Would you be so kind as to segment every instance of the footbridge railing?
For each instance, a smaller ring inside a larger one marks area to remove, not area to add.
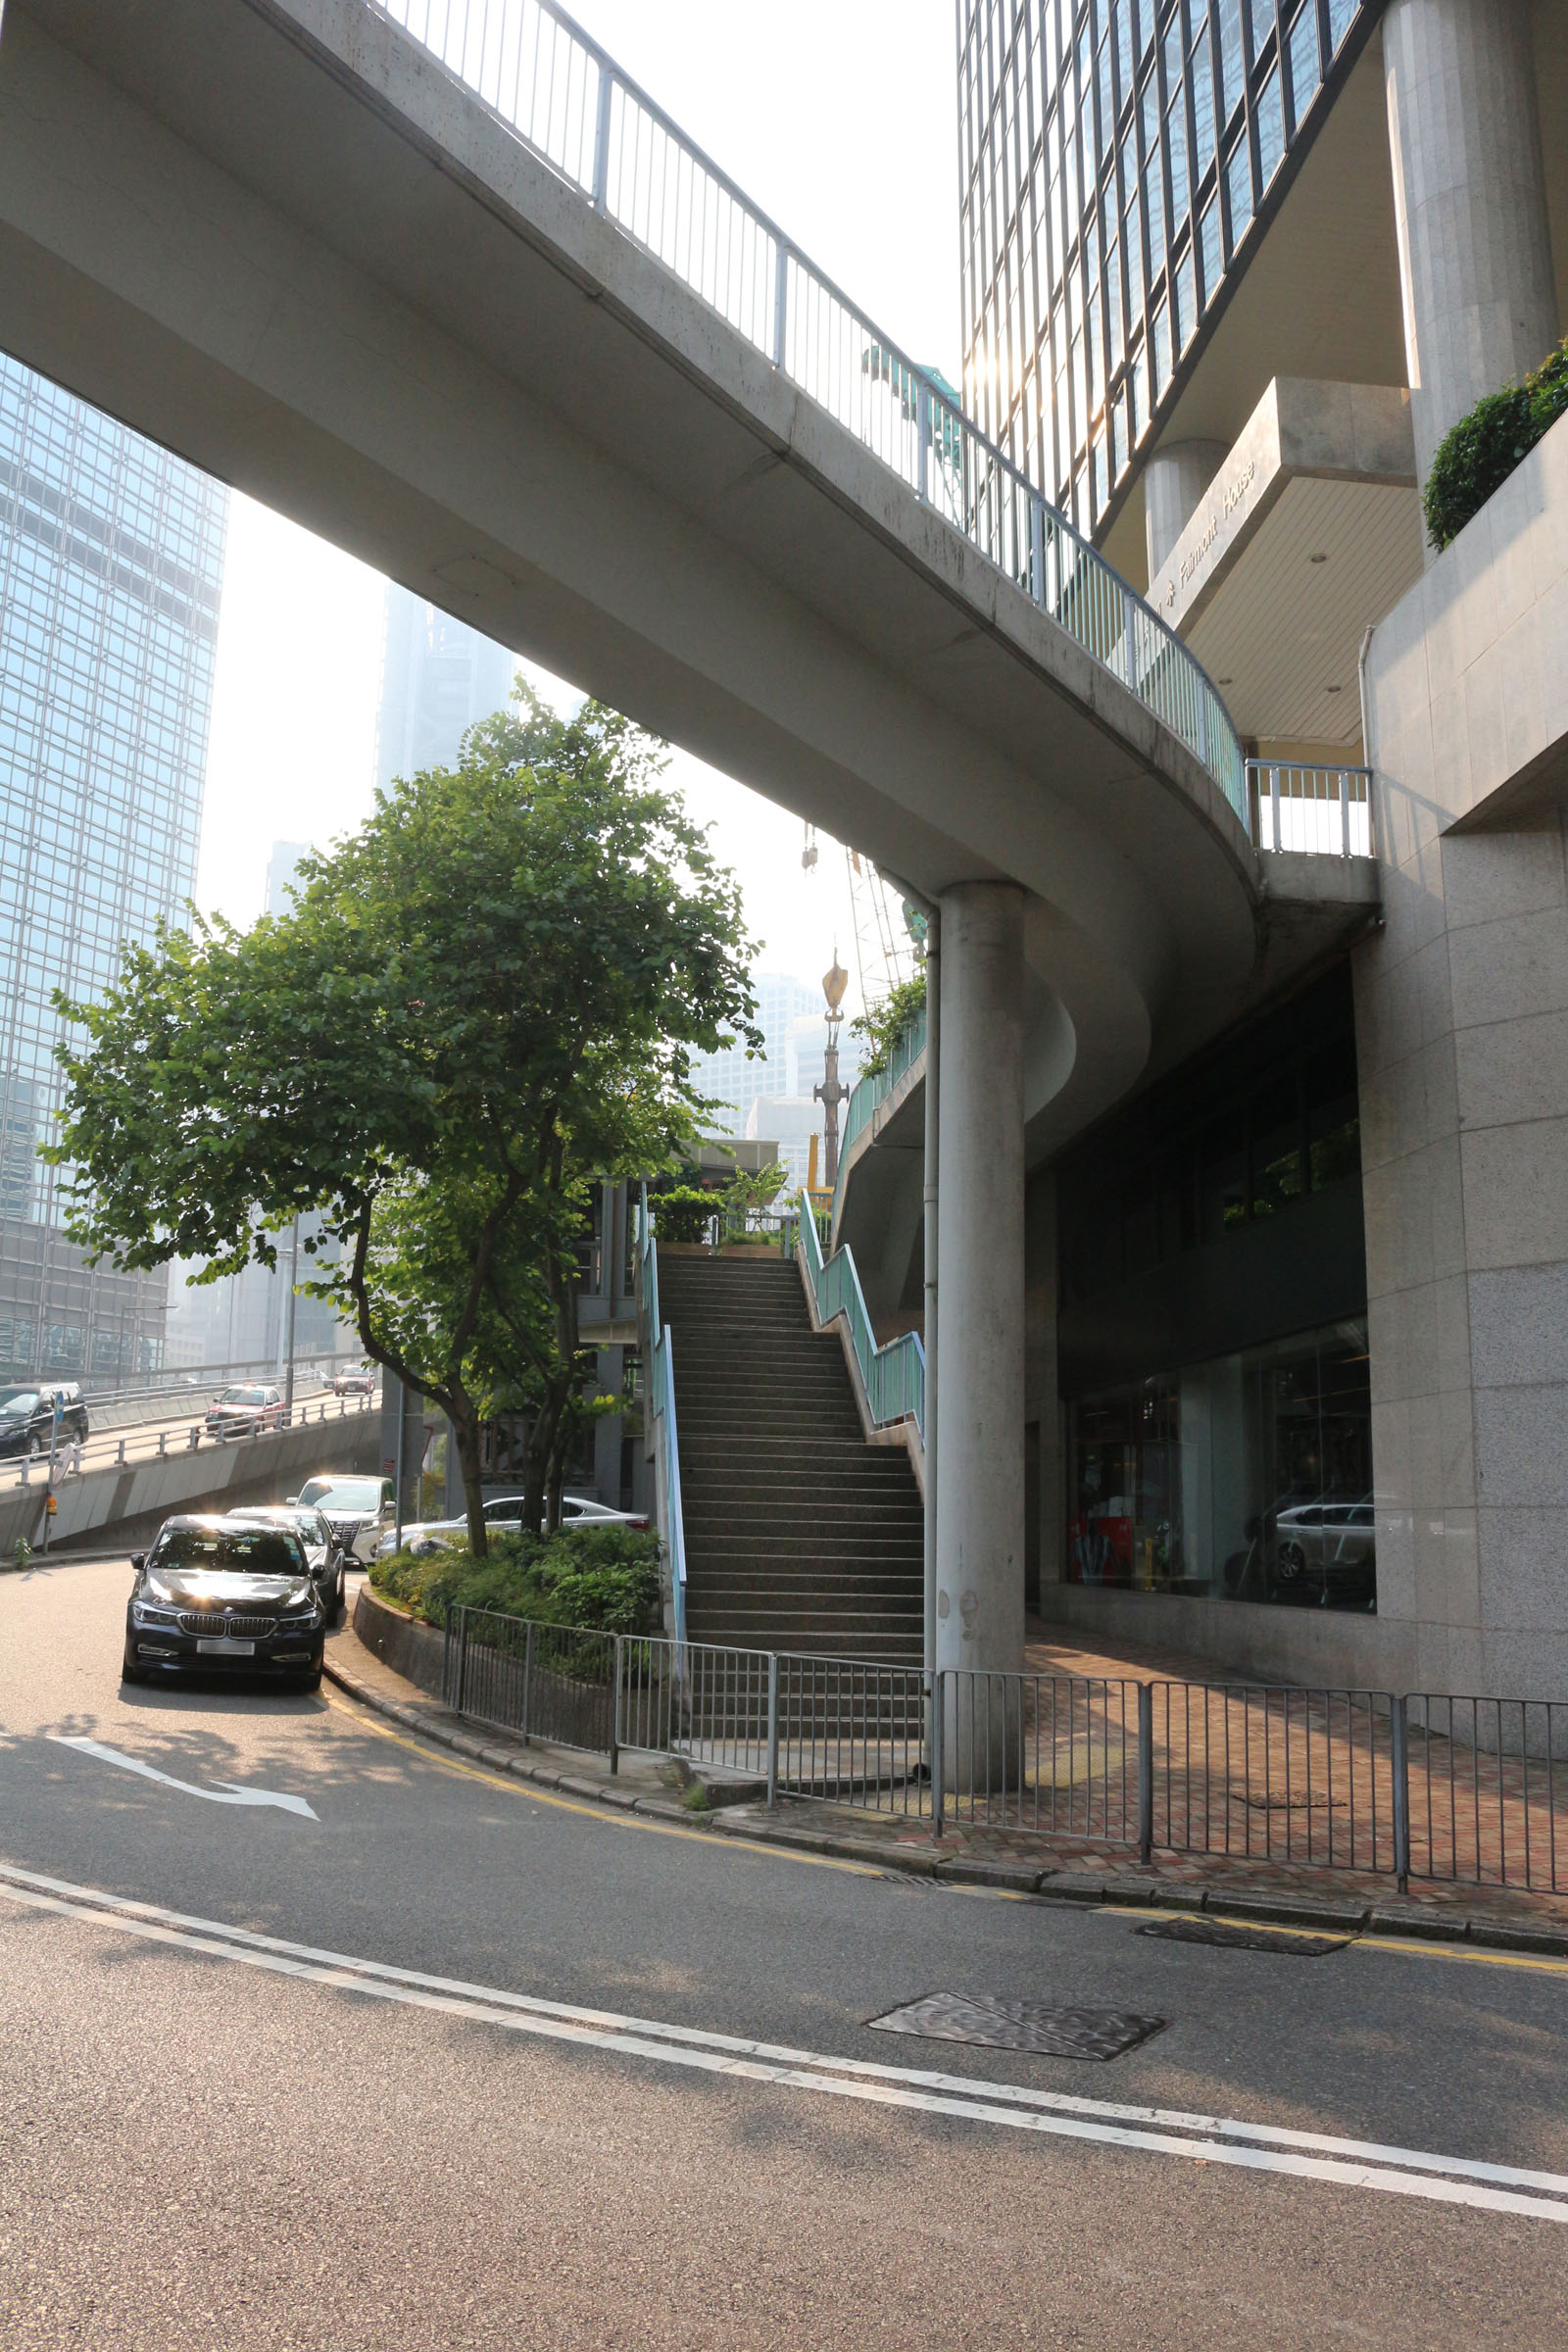
[[[803,1269],[815,1303],[818,1322],[824,1327],[837,1316],[844,1316],[872,1423],[881,1428],[912,1417],[924,1443],[925,1360],[922,1341],[917,1333],[904,1333],[885,1346],[878,1347],[852,1251],[845,1247],[824,1257],[817,1223],[808,1195],[802,1191],[799,1225]]]
[[[885,1066],[859,1078],[851,1093],[845,1113],[845,1131],[837,1168],[834,1196],[834,1221],[836,1225],[852,1146],[925,1052],[927,1037],[927,1014],[923,1004],[910,1017],[892,1044]]]
[[[637,1288],[640,1353],[647,1369],[646,1397],[656,1468],[657,1517],[664,1548],[671,1613],[671,1628],[676,1643],[686,1645],[686,1571],[671,1332],[660,1314],[657,1249],[644,1184],[640,1195],[637,1248]]]
[[[938,371],[915,364],[808,259],[554,0],[364,0],[426,48],[603,216],[675,275],[897,474],[1153,712],[1204,765],[1245,824],[1248,808],[1243,755],[1233,723],[1213,683],[1178,636],[963,412],[956,393]]]

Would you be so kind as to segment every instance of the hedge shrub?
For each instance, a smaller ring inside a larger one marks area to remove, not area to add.
[[[494,1539],[482,1561],[466,1548],[416,1555],[406,1552],[372,1562],[368,1573],[373,1589],[430,1624],[441,1626],[451,1605],[483,1607],[544,1622],[637,1635],[658,1629],[661,1595],[658,1537],[650,1532],[613,1527],[542,1539],[521,1535]]]
[[[1430,542],[1440,552],[1448,546],[1568,408],[1568,344],[1566,340],[1522,383],[1484,397],[1447,434],[1435,453],[1422,500]]]

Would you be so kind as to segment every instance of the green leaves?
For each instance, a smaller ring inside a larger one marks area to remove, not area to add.
[[[207,1278],[275,1256],[271,1236],[297,1214],[318,1211],[341,1254],[316,1264],[309,1288],[352,1312],[367,1351],[442,1404],[463,1436],[496,1397],[576,1379],[574,1317],[564,1312],[589,1177],[634,1175],[664,1166],[692,1136],[703,1105],[690,1081],[691,1058],[738,1033],[757,1048],[738,889],[659,777],[663,749],[594,703],[561,722],[524,689],[514,708],[471,730],[457,767],[419,774],[383,798],[357,836],[304,863],[294,909],[242,935],[221,921],[160,935],[155,951],[128,951],[121,984],[99,1004],[68,1007],[87,1041],[61,1053],[70,1087],[61,1138],[48,1156],[72,1170],[70,1232],[93,1256],[148,1268],[176,1256],[203,1260]]]
[[[1453,426],[1435,452],[1423,495],[1423,509],[1431,544],[1440,552],[1453,540],[1550,427],[1568,409],[1568,343],[1564,341],[1522,382],[1487,396]]]

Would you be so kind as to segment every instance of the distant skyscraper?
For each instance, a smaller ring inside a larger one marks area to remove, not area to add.
[[[777,1098],[803,1091],[791,1048],[792,1027],[806,1015],[822,1015],[821,987],[776,973],[753,973],[758,1024],[765,1039],[765,1058],[749,1058],[742,1045],[699,1057],[694,1067],[694,1083],[702,1093],[721,1105],[707,1122],[707,1133],[744,1136],[751,1107],[760,1099]],[[804,1091],[808,1095],[820,1066],[805,1077]]]
[[[37,1163],[34,1147],[51,1135],[63,1085],[53,1053],[68,1027],[49,1000],[56,985],[77,998],[96,998],[118,977],[122,942],[151,943],[159,919],[177,921],[195,883],[227,501],[221,486],[8,359],[0,356],[0,1377],[128,1373],[156,1363],[164,1329],[167,1277],[88,1270],[60,1231],[62,1173]]]
[[[381,791],[423,770],[452,764],[468,727],[508,706],[515,668],[514,655],[393,582],[386,590],[382,686],[376,741],[376,785]]]
[[[270,916],[282,917],[292,912],[291,889],[295,882],[300,860],[310,853],[311,843],[274,842],[267,869],[265,912]]]

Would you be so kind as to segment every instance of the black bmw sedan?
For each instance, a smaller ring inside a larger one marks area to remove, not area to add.
[[[296,1532],[229,1517],[182,1515],[165,1521],[149,1553],[131,1555],[136,1577],[127,1606],[122,1680],[138,1684],[182,1671],[220,1672],[287,1680],[314,1690],[320,1682],[325,1618],[320,1592]]]

